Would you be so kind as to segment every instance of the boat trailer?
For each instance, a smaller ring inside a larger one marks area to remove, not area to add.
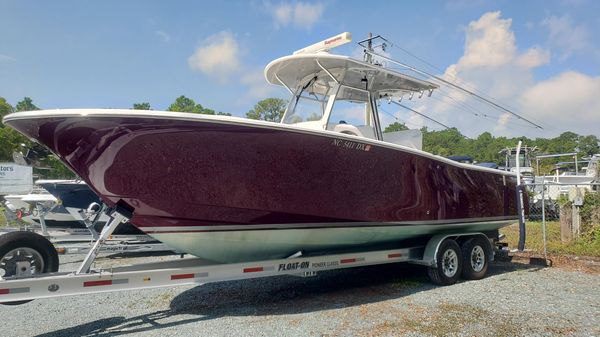
[[[197,258],[184,258],[176,260],[99,269],[92,269],[91,267],[101,249],[116,227],[128,218],[119,212],[113,212],[111,222],[106,225],[76,272],[57,272],[58,264],[49,273],[46,267],[53,263],[43,261],[46,256],[57,257],[54,247],[48,242],[45,249],[55,251],[40,251],[39,244],[24,244],[20,247],[11,247],[13,252],[6,252],[6,248],[0,242],[0,304],[22,304],[35,299],[149,288],[178,286],[283,275],[314,276],[320,271],[403,262],[418,264],[427,266],[429,276],[435,284],[446,285],[453,284],[461,277],[468,279],[479,279],[485,276],[489,262],[493,260],[494,253],[492,241],[484,233],[456,233],[431,236],[426,245],[384,250],[313,256],[303,256],[302,252],[298,252],[285,259],[238,263],[220,264]],[[26,257],[12,264],[13,270],[7,270],[7,255],[9,261],[19,255],[20,248]],[[35,233],[33,239],[46,239]]]

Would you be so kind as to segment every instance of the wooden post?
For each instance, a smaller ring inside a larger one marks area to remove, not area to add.
[[[566,205],[560,207],[560,221],[561,243],[567,243],[571,241],[573,237],[572,222],[573,218],[572,217],[572,207],[569,207]]]

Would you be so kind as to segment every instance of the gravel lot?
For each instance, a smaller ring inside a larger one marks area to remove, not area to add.
[[[389,265],[324,272],[313,278],[282,277],[226,282],[196,286],[124,292],[40,300],[19,306],[0,306],[1,336],[238,336],[256,335],[265,336],[297,335],[302,336],[440,336],[444,335],[469,336],[554,336],[559,335],[600,336],[600,275],[507,262],[495,262],[491,267],[489,277],[479,281],[463,282],[449,287],[435,287],[429,283],[422,267],[406,265]],[[127,264],[177,258],[173,256],[146,257],[102,259],[99,264]],[[61,270],[73,270],[82,256],[62,256]]]

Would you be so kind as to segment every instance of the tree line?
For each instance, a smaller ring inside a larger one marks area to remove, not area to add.
[[[465,137],[458,129],[454,128],[438,131],[423,127],[421,131],[423,135],[423,150],[440,156],[461,155],[469,156],[478,162],[493,162],[500,165],[504,165],[504,156],[499,152],[504,148],[515,147],[519,140],[529,147],[537,147],[537,154],[578,152],[579,158],[600,153],[600,141],[596,135],[582,135],[572,132],[565,132],[554,138],[496,137],[487,131],[474,138]],[[24,152],[35,146],[28,139],[13,129],[0,124],[0,161],[13,161],[13,152]],[[258,102],[246,114],[246,118],[276,122],[280,121],[287,106],[287,101],[279,98],[267,98]],[[231,116],[230,113],[217,111],[204,107],[192,99],[182,95],[176,98],[174,102],[168,106],[167,111]],[[49,155],[45,164],[51,169],[38,172],[41,176],[49,178],[66,178],[74,176],[61,162],[53,156]],[[0,97],[0,119],[5,115],[12,112],[39,110],[30,97],[26,97],[13,107],[4,98]],[[569,160],[567,158],[557,158],[543,161],[539,174],[548,174],[556,162]],[[383,132],[391,132],[409,129],[406,125],[398,121],[387,126]],[[147,102],[141,102],[131,105],[134,110],[152,110],[151,105]]]

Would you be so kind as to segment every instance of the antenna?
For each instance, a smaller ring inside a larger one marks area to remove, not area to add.
[[[322,52],[327,52],[331,49],[351,42],[352,38],[351,33],[347,32],[342,33],[309,46],[302,49],[298,50],[293,53],[294,55],[301,54],[312,54]]]

